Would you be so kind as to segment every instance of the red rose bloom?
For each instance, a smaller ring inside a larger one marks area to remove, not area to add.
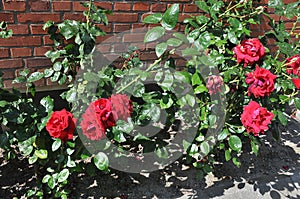
[[[251,65],[258,61],[261,58],[265,55],[265,48],[257,38],[252,38],[254,39],[249,39],[242,41],[242,43],[236,46],[233,50],[238,63],[244,62],[244,66]]]
[[[99,123],[103,123],[105,127],[106,128],[110,128],[114,126],[115,126],[117,118],[114,118],[114,116],[112,110],[112,104],[110,100],[103,98],[97,100],[92,103],[94,107],[94,110],[97,116],[97,119]]]
[[[95,109],[94,105],[92,102],[90,105],[82,116],[82,120],[80,124],[83,134],[88,138],[92,140],[99,140],[105,137],[106,130],[103,124],[100,120],[96,119],[98,118],[94,109]]]
[[[126,121],[130,115],[133,110],[132,101],[126,95],[122,94],[115,94],[117,95],[112,95],[110,99],[110,100],[112,104],[112,108],[114,117],[117,121],[119,119],[124,120]]]
[[[75,124],[77,120],[78,119],[73,118],[73,117],[72,113],[69,112],[64,109],[60,111],[54,111],[51,116],[46,125],[46,129],[52,137],[61,139],[64,142],[73,138],[73,135],[76,127]]]
[[[206,86],[209,91],[210,95],[215,94],[216,94],[221,91],[221,87],[224,83],[222,77],[214,75],[210,76],[209,75]]]
[[[249,92],[248,94],[250,97],[251,93],[254,95],[255,99],[256,98],[261,96],[262,97],[267,95],[268,97],[270,94],[274,89],[274,85],[276,77],[276,76],[272,74],[269,70],[262,68],[261,68],[257,66],[255,71],[254,71],[250,73],[246,74],[246,83],[251,85],[248,87]]]
[[[300,77],[300,53],[299,55],[295,55],[287,59],[286,62],[287,69],[286,70],[288,74],[292,74],[297,75]]]
[[[241,120],[243,125],[248,133],[253,133],[255,137],[256,136],[260,135],[258,134],[260,133],[264,134],[264,131],[268,130],[268,126],[271,122],[274,116],[274,114],[270,112],[266,109],[260,106],[257,102],[253,101],[251,101],[248,105],[244,107],[243,112],[241,116]]]
[[[297,89],[300,89],[300,78],[293,78],[292,80],[294,84]]]

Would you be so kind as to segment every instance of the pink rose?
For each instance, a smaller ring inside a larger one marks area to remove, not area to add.
[[[255,137],[256,136],[260,135],[258,134],[260,133],[264,134],[264,131],[269,130],[268,126],[271,122],[272,118],[273,120],[274,115],[271,111],[270,113],[266,108],[260,106],[257,102],[253,101],[251,101],[248,105],[244,107],[243,112],[241,116],[241,120],[243,125],[248,133],[253,133]]]
[[[206,86],[210,94],[210,95],[219,93],[221,91],[221,87],[224,83],[222,78],[221,76],[211,75],[213,76],[209,76],[207,81]]]
[[[300,54],[296,55],[295,55],[289,58],[288,57],[286,61],[286,65],[287,69],[286,70],[288,74],[292,74],[297,75],[300,77]]]
[[[54,111],[51,116],[46,125],[46,129],[52,137],[61,139],[64,142],[73,138],[73,136],[76,126],[75,126],[77,119],[73,118],[73,117],[72,113],[69,112],[64,109],[60,111]]]
[[[265,48],[257,38],[252,38],[254,39],[249,39],[242,41],[242,43],[236,46],[233,50],[238,63],[244,62],[244,66],[246,67],[248,65],[252,65],[265,55]]]
[[[269,70],[262,68],[261,68],[257,66],[255,71],[254,71],[250,73],[246,74],[246,83],[250,85],[248,89],[249,91],[248,95],[251,96],[249,95],[253,94],[255,98],[266,96],[269,96],[274,89],[276,87],[274,87],[276,76],[272,74]]]

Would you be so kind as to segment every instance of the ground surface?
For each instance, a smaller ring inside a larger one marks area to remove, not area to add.
[[[117,197],[122,198],[215,198],[241,198],[245,199],[262,198],[291,198],[296,199],[300,197],[300,123],[292,119],[282,134],[282,142],[278,143],[267,138],[266,144],[262,146],[258,156],[248,154],[242,155],[242,168],[237,168],[230,161],[222,165],[217,165],[215,174],[206,176],[203,180],[197,179],[197,170],[184,168],[176,162],[163,170],[144,175],[136,174],[131,174],[114,171],[110,175],[105,175],[100,173],[93,177],[82,175],[75,177],[72,184],[74,189],[70,198],[113,198]],[[15,160],[7,164],[0,155],[0,199],[12,198],[13,196],[21,197],[30,186],[34,185],[33,168],[28,166],[27,161]]]

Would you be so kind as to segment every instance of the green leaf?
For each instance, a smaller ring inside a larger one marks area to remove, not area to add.
[[[221,141],[227,138],[228,135],[230,135],[229,131],[227,130],[229,129],[222,129],[224,130],[220,133],[219,133],[217,138],[220,142]]]
[[[189,155],[193,155],[197,153],[198,153],[198,146],[196,144],[192,144],[189,152]]]
[[[154,13],[156,14],[148,15],[148,16],[144,18],[143,23],[150,24],[154,24],[159,23],[162,19],[162,14],[160,13]]]
[[[258,155],[259,145],[255,142],[251,140],[251,148],[253,153],[257,156]]]
[[[282,113],[284,112],[278,111],[277,112],[278,118],[281,124],[285,126],[286,126],[288,121],[287,117]]]
[[[235,166],[236,165],[238,167],[242,166],[241,165],[241,163],[238,158],[234,157],[232,160]]]
[[[166,51],[168,46],[167,43],[163,42],[164,43],[160,43],[156,45],[155,50],[156,54],[158,58],[162,56],[165,52]]]
[[[186,48],[183,50],[182,51],[182,55],[184,56],[188,56],[201,55],[201,52],[197,49],[194,47],[190,48]]]
[[[189,94],[188,93],[185,97],[189,106],[193,107],[195,105],[196,101],[195,97]]]
[[[43,30],[44,30],[52,26],[54,23],[53,21],[47,21],[43,26]]]
[[[34,164],[38,159],[38,158],[34,153],[34,155],[28,158],[28,163],[30,164]]]
[[[208,154],[210,151],[210,147],[208,143],[208,142],[205,141],[200,144],[200,149],[203,154],[203,156],[209,155]]]
[[[187,44],[189,43],[189,42],[185,35],[181,33],[174,33],[173,36]]]
[[[193,86],[198,85],[202,85],[203,83],[200,77],[200,76],[197,72],[193,74],[192,79],[192,84]]]
[[[61,24],[59,24],[60,32],[66,39],[67,40],[71,38],[77,34],[79,30],[78,22],[74,21],[67,20],[65,21]]]
[[[62,141],[59,139],[55,139],[55,140],[52,145],[52,150],[53,152],[57,150],[58,148],[59,150],[60,145],[61,147]]]
[[[164,14],[162,18],[162,20],[161,25],[167,30],[172,30],[176,25],[178,20],[179,12],[179,4],[173,4],[172,6],[168,8],[166,12]]]
[[[54,188],[56,185],[55,181],[53,177],[50,177],[48,181],[48,185],[50,189],[54,189]]]
[[[295,98],[294,101],[295,105],[298,110],[300,110],[300,98]]]
[[[283,5],[284,5],[282,0],[269,0],[268,2],[268,6],[271,8],[276,8],[283,7]]]
[[[44,72],[44,77],[47,78],[51,76],[54,72],[55,71],[51,68],[47,69],[45,69]]]
[[[49,96],[45,96],[47,97],[42,98],[40,102],[41,105],[45,107],[46,111],[44,112],[51,113],[54,107],[54,103],[53,99]]]
[[[54,71],[60,71],[62,68],[62,63],[61,62],[58,62],[54,63],[53,67]]]
[[[41,150],[36,150],[34,154],[39,158],[42,159],[46,159],[48,156],[48,151],[47,150],[39,149]]]
[[[235,151],[240,151],[242,147],[242,143],[240,138],[239,137],[235,135],[231,135],[229,138],[228,142],[231,149]]]
[[[231,159],[231,154],[230,150],[226,150],[225,153],[225,160],[228,161]]]
[[[196,4],[199,8],[200,9],[208,13],[209,12],[209,8],[206,2],[204,1],[197,1],[195,2]]]
[[[226,35],[228,35],[228,38],[231,43],[236,44],[239,42],[237,38],[235,33],[234,32],[230,32]]]
[[[28,78],[27,81],[30,82],[34,82],[39,80],[43,78],[44,76],[44,74],[40,72],[36,72],[32,73]]]
[[[146,43],[154,41],[162,37],[165,33],[165,31],[163,27],[157,26],[159,27],[155,27],[149,30],[146,34],[144,38],[144,43]]]
[[[66,179],[67,181],[67,177],[68,178],[70,173],[68,169],[66,169],[66,168],[62,170],[58,175],[58,182],[60,183],[65,181]]]
[[[182,41],[178,39],[174,38],[171,38],[167,40],[167,43],[169,46],[176,47],[180,46],[182,43]]]
[[[42,183],[47,183],[51,177],[48,173],[47,175],[44,176],[42,180]]]
[[[198,15],[200,16],[196,16],[196,20],[198,24],[199,23],[201,25],[207,23],[209,21],[209,17],[208,19],[207,17],[203,15]]]
[[[151,118],[152,121],[157,122],[159,121],[161,112],[159,107],[156,104],[152,103],[151,104],[145,107],[146,108],[142,110],[141,114],[144,116],[149,116],[147,117]]]
[[[108,166],[109,162],[108,158],[106,154],[102,152],[99,152],[93,159],[95,165],[98,169],[103,171],[104,170],[108,169]]]
[[[165,89],[170,89],[172,86],[174,81],[174,77],[173,76],[169,70],[165,71],[165,74],[164,79],[160,85],[163,87],[165,87]]]
[[[169,155],[168,157],[168,152],[166,148],[164,147],[160,148],[157,148],[155,151],[156,154],[159,158],[164,159],[168,159]]]

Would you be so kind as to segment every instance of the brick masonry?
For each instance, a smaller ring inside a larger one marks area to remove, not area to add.
[[[60,22],[66,19],[85,20],[81,12],[86,9],[76,0],[0,0],[0,21],[6,21],[8,24],[8,28],[13,30],[14,36],[8,39],[0,39],[0,68],[4,73],[4,85],[7,87],[12,87],[11,83],[14,78],[22,68],[28,68],[32,71],[42,70],[51,65],[51,61],[44,57],[44,53],[52,48],[52,42],[46,32],[42,30],[42,26],[46,21],[51,20],[55,22]],[[124,34],[124,38],[113,38],[121,42],[131,42],[143,40],[143,35],[139,32],[137,28],[148,28],[142,22],[143,18],[151,13],[160,12],[164,12],[172,3],[179,3],[181,11],[180,18],[182,21],[183,17],[202,12],[193,4],[194,0],[175,0],[125,1],[115,0],[109,1],[95,0],[95,4],[102,7],[113,11],[113,15],[109,16],[109,23],[107,27],[100,25],[101,28],[108,33],[108,36],[97,38],[97,42],[99,43],[108,38],[112,34],[130,30],[137,35],[132,35]],[[260,25],[251,27],[254,31],[254,36],[258,36],[269,28],[265,23]],[[51,89],[53,84],[49,81],[41,81],[37,86],[45,87]],[[146,59],[148,58],[153,59],[153,53],[149,52],[145,52],[141,58]],[[101,48],[108,52],[112,47],[106,43],[102,43]],[[292,21],[286,20],[287,28],[290,28]],[[263,6],[269,2],[266,0],[261,0],[260,2]],[[176,30],[183,30],[183,27],[177,25]],[[287,3],[297,1],[286,0]],[[120,49],[123,44],[119,44]],[[272,13],[274,11],[268,10]]]

